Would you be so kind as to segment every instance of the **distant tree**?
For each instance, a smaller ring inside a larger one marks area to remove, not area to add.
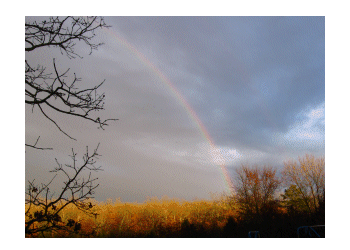
[[[265,166],[260,168],[256,166],[254,167],[249,167],[243,164],[240,168],[236,169],[234,185],[235,193],[236,200],[240,207],[244,215],[252,216],[261,215],[270,207],[275,205],[275,197],[276,191],[279,187],[281,182],[276,174],[276,169],[269,167]]]
[[[300,191],[297,186],[293,185],[291,185],[286,189],[285,189],[283,194],[281,194],[282,199],[281,204],[288,209],[288,211],[292,213],[309,211],[307,206],[303,199],[302,193]]]
[[[99,185],[95,183],[97,179],[92,177],[91,173],[102,169],[95,167],[98,147],[89,155],[88,148],[83,158],[83,162],[79,167],[73,148],[72,153],[73,164],[64,166],[56,160],[58,166],[52,172],[57,174],[45,184],[37,185],[34,181],[29,181],[26,191],[26,201],[25,224],[26,235],[35,235],[53,230],[79,231],[80,223],[72,219],[65,223],[61,220],[60,212],[66,207],[71,204],[91,215],[97,215],[91,211],[92,204],[87,201],[93,197],[94,191]],[[98,92],[104,81],[92,87],[79,88],[78,83],[82,80],[75,75],[68,75],[69,69],[62,71],[57,67],[55,58],[52,59],[53,71],[48,71],[46,66],[40,65],[33,66],[26,55],[25,64],[25,104],[31,107],[32,113],[36,107],[44,118],[49,120],[58,130],[71,139],[76,140],[62,129],[49,112],[55,112],[70,116],[78,117],[97,124],[102,129],[107,126],[109,121],[118,119],[104,119],[91,115],[96,111],[104,110],[105,94]],[[97,29],[108,28],[102,17],[69,17],[49,17],[39,22],[26,19],[25,26],[25,54],[44,47],[57,48],[70,59],[82,58],[75,50],[76,42],[85,43],[89,48],[91,53],[103,43],[94,43],[93,38]],[[65,176],[66,180],[63,184],[62,191],[56,196],[51,192],[49,187],[58,173]],[[25,143],[26,147],[43,150],[52,149],[38,146],[40,135],[34,143]],[[90,171],[86,178],[82,177],[86,170]]]
[[[324,204],[325,198],[325,161],[324,157],[315,158],[315,156],[306,154],[304,157],[300,157],[298,162],[291,160],[284,163],[284,167],[283,174],[286,184],[291,185],[289,189],[290,189],[286,198],[288,198],[291,203],[298,201],[300,208],[306,207],[307,210],[310,214],[316,211]],[[293,192],[293,196],[291,196],[291,192]]]

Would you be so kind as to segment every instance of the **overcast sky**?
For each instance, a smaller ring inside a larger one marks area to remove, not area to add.
[[[106,118],[119,118],[103,131],[87,121],[50,112],[63,129],[78,140],[73,141],[65,136],[36,110],[26,107],[26,143],[33,144],[40,134],[40,147],[55,147],[51,152],[26,148],[26,180],[35,179],[39,183],[48,179],[48,171],[55,167],[55,157],[62,163],[71,163],[69,156],[73,148],[81,157],[88,145],[91,151],[100,142],[99,152],[101,156],[98,162],[105,171],[94,174],[99,178],[100,185],[95,196],[100,201],[119,198],[123,201],[143,201],[149,197],[161,197],[165,195],[182,199],[209,198],[211,193],[221,193],[228,190],[221,166],[223,164],[232,177],[236,167],[243,163],[263,165],[267,164],[281,169],[285,160],[298,158],[306,153],[324,155],[325,143],[325,17],[108,17],[105,22],[113,27],[98,32],[95,41],[106,43],[89,56],[86,45],[78,43],[75,50],[85,58],[71,60],[54,49],[42,48],[26,54],[26,59],[32,64],[43,64],[50,68],[54,57],[61,72],[69,69],[83,79],[78,86],[92,86],[106,80],[100,90],[106,94],[105,110],[97,115]]]

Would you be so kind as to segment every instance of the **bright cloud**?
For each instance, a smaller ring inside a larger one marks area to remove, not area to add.
[[[297,122],[293,125],[289,131],[285,136],[285,140],[286,139],[294,141],[315,140],[320,140],[324,139],[325,114],[325,103],[322,104],[313,109],[307,111],[303,111],[296,117],[300,117]]]
[[[236,160],[241,157],[241,155],[236,149],[228,147],[213,147],[212,146],[211,151],[212,162],[217,165],[229,165],[233,163]]]

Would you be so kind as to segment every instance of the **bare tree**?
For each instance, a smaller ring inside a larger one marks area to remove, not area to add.
[[[61,71],[56,66],[55,58],[53,58],[53,72],[47,72],[46,67],[39,65],[34,67],[25,59],[25,104],[32,106],[32,112],[34,107],[38,107],[43,116],[52,122],[60,131],[71,139],[76,140],[72,136],[68,135],[53,118],[48,115],[47,110],[52,110],[64,114],[82,118],[98,124],[99,128],[103,128],[108,125],[108,121],[118,119],[106,119],[104,120],[99,117],[91,117],[92,111],[99,111],[104,109],[105,94],[97,91],[105,81],[93,87],[85,89],[79,89],[77,85],[80,80],[74,73],[70,80],[67,79],[69,70]],[[97,17],[49,17],[48,20],[44,20],[40,22],[26,22],[25,27],[25,51],[28,53],[42,47],[58,47],[62,54],[66,54],[70,58],[82,57],[76,53],[74,49],[77,41],[84,42],[90,49],[90,54],[99,47],[102,43],[95,44],[92,39],[96,36],[95,31],[100,28],[108,28],[103,18]],[[38,139],[35,144],[26,144],[26,146],[37,148]],[[39,148],[42,149],[50,149],[48,148]]]
[[[304,157],[299,157],[299,162],[291,160],[284,163],[284,169],[283,174],[286,184],[295,186],[295,190],[307,208],[310,213],[315,212],[319,208],[321,204],[324,204],[325,196],[325,158],[323,157],[316,158],[315,156],[306,154]]]
[[[26,235],[43,235],[47,232],[63,230],[68,231],[79,231],[80,223],[71,219],[67,222],[63,222],[60,213],[65,208],[70,204],[90,215],[97,216],[92,210],[93,205],[87,201],[93,198],[94,191],[98,186],[96,182],[97,178],[92,177],[91,173],[102,170],[94,165],[98,156],[97,147],[91,155],[87,149],[84,155],[82,165],[78,164],[76,156],[72,148],[72,155],[73,165],[63,165],[56,159],[57,166],[52,172],[57,174],[45,184],[37,185],[34,180],[29,182],[26,191],[26,200],[25,225]],[[104,109],[105,94],[98,92],[104,81],[90,88],[79,88],[79,83],[81,79],[77,77],[75,73],[69,74],[70,69],[62,70],[57,67],[55,58],[52,58],[52,71],[48,71],[46,66],[40,65],[33,66],[26,58],[25,63],[25,104],[31,106],[32,113],[36,107],[44,118],[52,122],[60,132],[71,139],[76,140],[62,129],[60,125],[49,115],[49,111],[60,113],[65,115],[78,117],[97,124],[99,128],[104,129],[108,122],[116,119],[102,119],[91,114]],[[25,52],[29,53],[42,47],[59,48],[61,52],[71,59],[78,57],[83,58],[74,50],[77,42],[83,43],[90,48],[90,54],[103,43],[94,43],[95,31],[99,29],[108,28],[102,17],[49,17],[42,21],[25,22]],[[50,190],[50,186],[59,173],[67,179],[63,183],[62,191],[57,195]],[[34,143],[25,143],[26,147],[43,150],[52,149],[38,146],[40,135]],[[88,170],[89,174],[84,178],[84,173]]]
[[[44,237],[44,233],[48,231],[73,231],[79,231],[79,222],[71,219],[66,223],[63,222],[59,213],[70,204],[76,205],[75,206],[86,214],[97,216],[97,213],[93,212],[92,209],[93,205],[91,203],[87,203],[88,200],[93,198],[94,191],[99,185],[94,182],[99,178],[92,178],[91,173],[93,171],[101,171],[101,167],[96,167],[95,164],[99,154],[97,153],[98,147],[90,155],[87,147],[84,155],[82,164],[78,166],[77,161],[76,154],[73,149],[71,157],[74,163],[70,165],[66,164],[64,165],[59,163],[56,158],[57,167],[52,172],[57,174],[46,184],[36,185],[34,180],[30,182],[26,192],[26,210],[25,214],[26,218],[26,224],[25,229],[26,235],[34,235],[40,232]],[[64,185],[61,192],[55,197],[51,191],[50,186],[58,174],[62,174],[65,178]],[[90,171],[86,178],[81,178],[82,172],[88,170]]]
[[[265,166],[261,168],[256,167],[249,167],[243,164],[240,168],[236,169],[236,174],[234,183],[235,195],[236,199],[242,210],[245,215],[260,215],[274,200],[275,193],[279,186],[281,182],[276,175],[276,169],[269,167]]]

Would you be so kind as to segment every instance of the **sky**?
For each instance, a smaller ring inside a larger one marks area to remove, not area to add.
[[[50,71],[53,57],[62,72],[68,69],[82,79],[78,86],[93,86],[105,81],[100,90],[106,94],[105,110],[97,114],[102,118],[118,118],[102,131],[95,125],[86,121],[47,111],[64,130],[78,140],[74,141],[65,136],[51,123],[36,110],[26,107],[25,114],[25,142],[33,144],[40,135],[38,146],[55,148],[45,152],[28,148],[25,153],[26,181],[35,179],[38,183],[46,181],[53,174],[48,172],[56,166],[55,158],[63,164],[71,163],[70,155],[72,150],[82,156],[88,146],[91,152],[100,142],[98,163],[105,170],[94,174],[99,180],[100,185],[94,197],[100,201],[119,198],[127,202],[141,202],[151,197],[166,197],[191,200],[209,198],[214,194],[228,192],[228,175],[233,179],[235,169],[243,164],[264,166],[269,165],[281,170],[285,160],[297,158],[307,153],[322,156],[325,152],[325,17],[106,17],[105,22],[112,27],[96,32],[95,41],[105,43],[90,55],[87,46],[78,42],[75,49],[83,58],[69,59],[54,48],[42,48],[25,54],[26,60],[33,64],[45,65]],[[28,16],[25,20],[39,20]],[[57,186],[61,180],[57,177]]]

